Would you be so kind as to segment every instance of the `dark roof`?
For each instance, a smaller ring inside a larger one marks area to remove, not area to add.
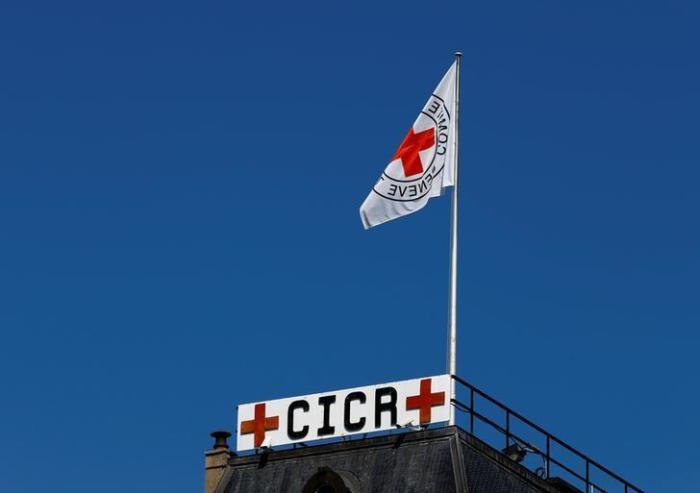
[[[250,456],[232,457],[216,493],[254,493],[303,492],[305,486],[314,475],[330,471],[341,477],[351,493],[407,492],[472,493],[560,493],[564,490],[542,479],[473,436],[456,427],[417,431],[287,450],[276,451]]]

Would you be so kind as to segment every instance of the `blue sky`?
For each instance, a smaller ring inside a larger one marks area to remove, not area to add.
[[[698,217],[700,77],[696,2],[604,1],[503,1],[487,2],[317,2],[2,2],[0,19],[0,492],[191,492],[202,488],[203,454],[213,428],[235,428],[235,404],[433,374],[444,371],[450,200],[436,199],[422,212],[365,232],[357,209],[458,49],[463,50],[459,373],[648,491],[696,492],[700,486],[697,447],[700,244]]]

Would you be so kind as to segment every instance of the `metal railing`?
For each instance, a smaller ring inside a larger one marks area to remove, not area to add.
[[[591,477],[595,473],[602,474],[611,482],[616,483],[624,493],[645,493],[641,489],[633,485],[618,475],[547,431],[461,378],[456,376],[451,376],[455,381],[469,389],[469,403],[466,404],[455,399],[451,400],[456,409],[469,414],[469,432],[473,435],[479,437],[475,432],[475,420],[485,423],[505,437],[505,450],[510,446],[517,445],[523,452],[539,454],[544,462],[544,467],[539,475],[545,479],[551,478],[552,465],[560,468],[584,484],[586,493],[610,493]],[[483,398],[504,413],[504,421],[503,426],[476,410],[476,397]],[[513,419],[538,433],[544,438],[545,444],[543,448],[536,446],[513,431]],[[584,465],[583,469],[575,470],[573,466],[564,464],[561,457],[557,458],[555,452],[555,447],[561,447],[582,461]]]

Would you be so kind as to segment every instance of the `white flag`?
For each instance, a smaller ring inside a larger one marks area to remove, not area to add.
[[[415,121],[384,171],[368,196],[360,207],[360,215],[365,229],[369,228],[422,209],[430,198],[441,195],[443,188],[454,185],[455,158],[456,78],[456,61],[444,76]]]

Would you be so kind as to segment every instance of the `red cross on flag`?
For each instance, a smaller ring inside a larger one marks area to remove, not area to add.
[[[443,188],[454,185],[456,155],[455,151],[456,125],[456,61],[446,73],[431,96],[394,154],[390,162],[368,196],[360,207],[360,213],[363,224],[366,229],[414,212],[423,208],[430,198],[441,195]]]

